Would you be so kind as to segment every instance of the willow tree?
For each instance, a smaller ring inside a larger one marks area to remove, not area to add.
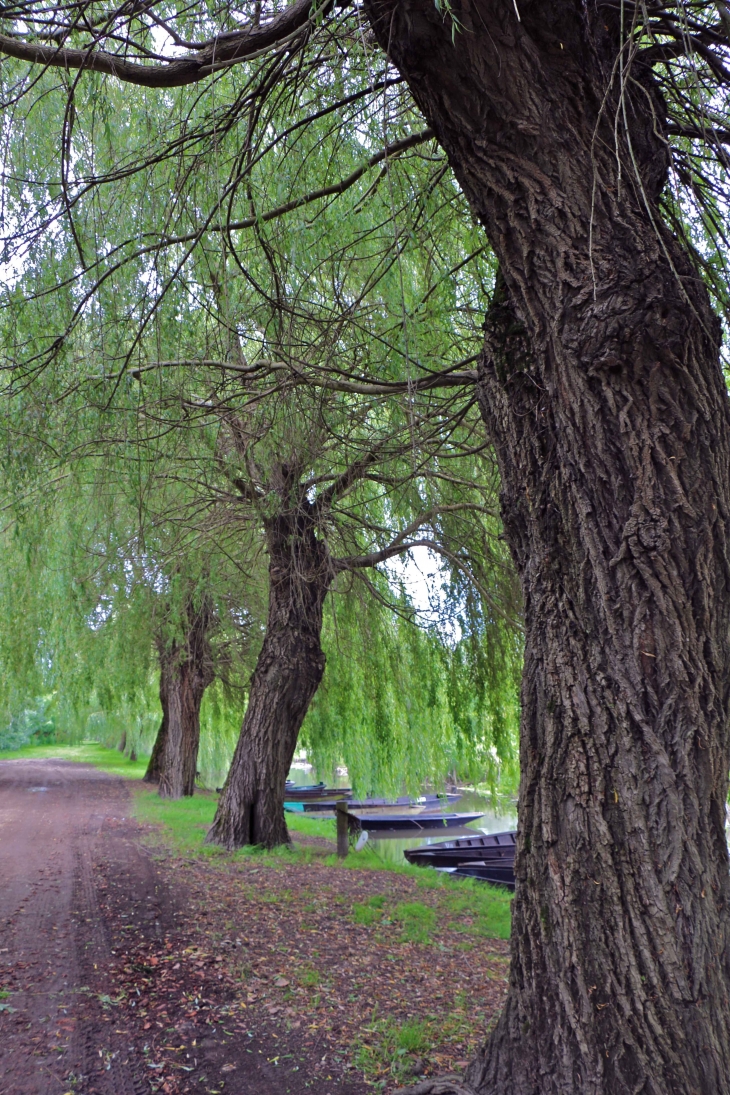
[[[160,637],[157,644],[160,664],[160,704],[162,708],[162,718],[144,778],[146,782],[157,783],[161,797],[177,798],[194,795],[200,734],[200,711],[205,691],[215,678],[214,665],[210,642],[210,633],[215,623],[215,614],[206,591],[197,603],[192,595],[187,598],[183,609],[184,632],[180,640],[166,643]]]
[[[138,526],[132,529],[120,519],[120,477],[118,473],[115,496],[117,515],[114,529],[103,529],[97,517],[91,544],[88,525],[72,556],[63,559],[63,570],[86,609],[86,629],[94,632],[86,643],[76,634],[76,658],[85,662],[90,644],[110,652],[99,665],[99,657],[88,659],[94,675],[93,692],[101,698],[106,712],[117,703],[116,681],[122,677],[115,662],[125,660],[125,650],[134,649],[136,661],[146,664],[144,685],[156,676],[161,716],[144,779],[157,786],[160,797],[176,799],[194,794],[198,771],[202,704],[207,689],[217,679],[230,700],[236,695],[239,709],[244,706],[251,661],[257,646],[257,624],[260,619],[260,577],[231,566],[219,538],[197,535],[183,538],[149,522],[143,529],[143,540]],[[137,750],[142,743],[125,736],[124,746]],[[98,492],[91,491],[90,506],[98,505]]]
[[[220,83],[234,105],[221,107],[209,129],[210,159],[183,148],[150,166],[149,186],[137,160],[142,119],[164,132],[168,102],[155,109],[126,98],[111,144],[97,129],[101,94],[74,94],[74,139],[82,153],[74,170],[98,174],[93,188],[74,180],[70,221],[54,219],[58,203],[52,161],[36,162],[61,101],[50,86],[10,136],[7,161],[15,163],[9,193],[23,225],[48,224],[28,260],[19,254],[17,284],[6,299],[4,349],[14,368],[10,390],[23,406],[54,393],[54,444],[77,462],[106,449],[139,481],[138,505],[146,527],[176,526],[184,538],[226,528],[231,557],[241,559],[246,541],[258,536],[268,552],[268,619],[238,746],[209,838],[230,847],[245,843],[275,844],[288,839],[283,810],[285,782],[303,719],[323,675],[322,610],[329,591],[344,592],[348,575],[362,575],[425,541],[484,595],[515,606],[512,573],[499,543],[494,462],[479,425],[472,365],[481,335],[474,302],[492,267],[428,130],[414,129],[412,109],[400,94],[388,125],[368,115],[373,91],[345,58],[340,79],[329,90],[332,105],[310,124],[270,141],[271,116],[251,135],[244,93],[253,76],[239,69]],[[237,211],[254,210],[229,232],[220,225],[196,229],[198,207],[217,208],[226,190]],[[355,111],[346,135],[332,130],[329,115],[346,91]],[[131,191],[126,218],[114,185],[121,169]],[[16,180],[35,170],[40,184],[33,202]],[[155,236],[160,209],[174,221],[175,233]],[[152,242],[139,249],[128,234],[137,229]],[[186,133],[206,119],[184,113]],[[100,220],[115,236],[99,247]],[[363,160],[363,141],[379,150]]]
[[[432,128],[500,264],[501,280],[486,308],[486,338],[479,373],[482,412],[501,467],[505,531],[523,584],[527,632],[522,698],[520,824],[509,996],[499,1024],[467,1076],[468,1088],[483,1094],[730,1092],[729,918],[730,880],[724,822],[728,778],[729,578],[727,534],[730,505],[728,400],[720,362],[720,329],[702,274],[722,293],[714,242],[723,234],[728,26],[726,5],[697,0],[649,4],[518,0],[369,0],[358,10]],[[330,9],[300,1],[242,26],[238,10],[215,17],[203,10],[108,8],[81,21],[77,4],[53,10],[27,1],[5,10],[0,49],[31,64],[110,74],[122,81],[163,88],[216,78],[221,69],[270,50],[271,64],[258,97],[274,95],[287,56],[299,63],[308,42],[322,67],[336,62],[325,44],[340,26]],[[686,201],[698,200],[699,215],[685,219]]]
[[[105,550],[96,535],[93,583],[86,574],[86,597],[97,596],[92,616],[95,643],[114,647],[116,658],[124,658],[126,650],[148,651],[147,681],[156,660],[161,717],[144,779],[157,786],[160,797],[174,799],[195,794],[201,730],[201,708],[207,689],[217,680],[228,703],[234,702],[240,710],[245,706],[249,675],[258,645],[258,628],[261,617],[261,575],[249,572],[242,576],[238,567],[231,567],[219,538],[193,536],[186,541],[161,535],[162,530],[147,528],[145,550],[141,551],[137,533]],[[95,669],[94,692],[103,697],[106,711],[113,707],[116,689],[101,680],[100,667]],[[114,683],[118,674],[112,658],[106,657],[104,669]],[[78,642],[76,657],[84,659],[85,646]],[[80,586],[78,573],[70,577]]]
[[[319,773],[331,772],[344,761],[355,793],[399,795],[405,790],[418,794],[425,785],[444,787],[452,783],[485,783],[495,799],[510,800],[517,790],[518,776],[519,679],[522,660],[521,631],[481,599],[472,584],[452,574],[421,550],[407,569],[368,575],[376,592],[355,588],[326,602],[322,644],[328,660],[326,672],[303,725],[299,740]],[[435,589],[426,600],[409,582],[394,590],[395,578],[409,576],[417,565],[420,569],[419,588],[429,577]],[[501,641],[495,635],[501,630],[507,633]]]
[[[360,575],[416,547],[429,546],[469,575],[487,568],[462,557],[475,542],[493,558],[498,535],[488,452],[482,470],[476,460],[473,417],[462,399],[418,398],[408,408],[434,436],[432,447],[424,436],[414,445],[410,419],[399,398],[389,407],[378,384],[357,402],[352,392],[323,401],[317,388],[309,384],[289,387],[275,415],[270,401],[256,396],[262,385],[248,380],[244,402],[234,382],[229,395],[221,385],[213,402],[226,427],[221,436],[221,469],[230,483],[231,506],[245,505],[251,519],[260,522],[269,554],[269,599],[266,631],[254,674],[241,734],[208,840],[231,848],[250,842],[271,846],[289,840],[283,814],[284,787],[302,723],[324,674],[325,658],[321,643],[324,603],[331,589],[342,591],[346,576]],[[463,469],[465,452],[469,454],[468,473]]]
[[[261,614],[258,575],[231,564],[220,537],[198,534],[184,537],[162,521],[139,524],[140,513],[128,504],[135,491],[117,454],[104,452],[101,458],[67,463],[65,471],[49,470],[48,456],[33,455],[35,489],[25,493],[4,483],[6,522],[0,566],[0,600],[14,622],[0,637],[3,678],[0,702],[14,712],[27,706],[30,696],[53,693],[61,736],[73,738],[86,731],[115,738],[130,755],[148,749],[156,692],[163,712],[145,778],[156,784],[162,797],[175,798],[194,793],[200,737],[200,712],[204,693],[216,677],[227,698],[244,707],[247,677],[257,644],[257,624]],[[31,459],[21,462],[26,479]],[[140,712],[144,713],[144,732],[140,733]],[[15,461],[7,470],[18,475]],[[246,553],[239,541],[239,557]]]

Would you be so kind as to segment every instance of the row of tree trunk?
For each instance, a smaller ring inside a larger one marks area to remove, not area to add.
[[[205,691],[215,676],[209,635],[215,622],[215,612],[206,596],[197,608],[191,599],[184,610],[184,638],[166,642],[161,636],[158,641],[162,718],[144,780],[158,785],[160,796],[173,799],[194,795],[200,735],[200,710]]]
[[[501,467],[504,527],[523,586],[527,640],[522,694],[521,779],[509,997],[495,1030],[467,1074],[467,1089],[488,1095],[730,1095],[730,878],[724,826],[730,756],[730,409],[719,357],[720,330],[695,264],[663,221],[660,200],[667,176],[666,110],[649,66],[635,58],[629,79],[620,78],[624,5],[461,0],[455,26],[432,0],[365,0],[370,25],[432,127],[499,260],[502,276],[489,309],[480,378],[481,410]],[[263,820],[279,804],[299,725],[324,665],[317,627],[328,572],[315,566],[312,582],[272,556],[271,628],[253,679],[250,707],[211,837],[229,847],[243,840],[277,841],[286,830]],[[279,743],[275,757],[265,752],[273,734]]]
[[[336,571],[324,540],[317,536],[315,524],[306,504],[267,520],[265,529],[269,558],[269,601],[266,634],[250,684],[248,703],[241,732],[208,841],[231,849],[251,843],[271,847],[290,841],[283,810],[286,777],[291,765],[301,725],[324,673],[325,657],[321,644],[323,605]],[[200,712],[204,692],[215,676],[209,635],[217,619],[206,599],[196,609],[191,600],[185,611],[184,638],[170,642],[158,641],[162,719],[144,780],[158,785],[160,796],[173,799],[194,795],[200,734]]]

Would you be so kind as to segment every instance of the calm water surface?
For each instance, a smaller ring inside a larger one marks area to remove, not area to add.
[[[373,834],[369,835],[368,846],[386,862],[404,863],[403,853],[407,849],[435,843],[474,833],[493,833],[514,830],[518,826],[516,809],[497,813],[489,804],[489,799],[474,792],[464,792],[460,801],[450,804],[450,811],[472,813],[483,810],[485,815],[467,827],[416,834],[411,831]],[[317,782],[312,771],[293,766],[288,777],[300,785],[308,786]],[[337,778],[331,786],[348,786],[347,778]]]

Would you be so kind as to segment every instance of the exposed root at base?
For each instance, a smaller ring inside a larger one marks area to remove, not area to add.
[[[448,1075],[424,1081],[415,1085],[400,1089],[393,1095],[476,1095],[476,1092],[459,1077],[455,1075]]]

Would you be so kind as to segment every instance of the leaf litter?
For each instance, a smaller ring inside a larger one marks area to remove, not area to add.
[[[489,936],[489,926],[466,894],[422,884],[419,878],[385,870],[354,870],[325,860],[331,847],[307,847],[307,861],[273,855],[180,855],[155,831],[152,848],[163,881],[183,895],[185,915],[177,919],[175,931],[157,939],[143,938],[129,924],[125,949],[118,956],[104,1006],[115,1011],[117,1026],[129,1023],[144,1037],[152,1090],[172,1095],[195,1091],[222,1092],[235,1078],[237,1066],[231,1055],[209,1067],[205,1062],[205,1038],[212,1029],[230,1046],[262,1045],[269,1066],[302,1072],[303,1087],[351,1092],[391,1091],[414,1078],[461,1070],[485,1039],[502,1006],[507,989],[509,943]],[[295,833],[299,847],[311,842]]]

